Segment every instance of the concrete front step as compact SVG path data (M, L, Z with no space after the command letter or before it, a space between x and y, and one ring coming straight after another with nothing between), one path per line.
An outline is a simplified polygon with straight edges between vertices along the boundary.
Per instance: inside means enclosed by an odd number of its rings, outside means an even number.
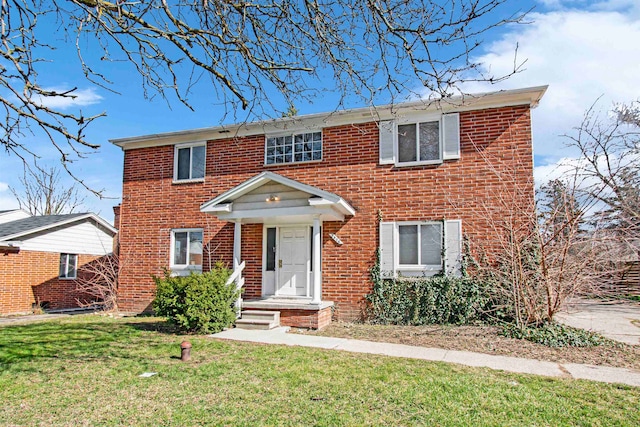
M269 330L280 326L280 312L276 311L245 310L244 310L241 314L241 318L236 320L236 327L242 329L256 329Z

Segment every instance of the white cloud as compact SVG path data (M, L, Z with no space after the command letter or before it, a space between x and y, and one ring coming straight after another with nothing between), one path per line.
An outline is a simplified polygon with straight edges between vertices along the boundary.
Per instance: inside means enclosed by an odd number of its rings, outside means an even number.
M103 98L98 94L94 88L76 90L67 96L41 96L35 101L38 103L49 108L62 109L62 110L74 107L92 105L100 102ZM49 88L45 88L45 90L53 92L63 93L69 90L68 88L54 87Z
M549 84L549 90L533 114L535 154L555 160L570 153L563 151L564 140L558 136L571 133L572 129L580 125L584 112L602 95L599 107L608 108L615 102L628 102L640 96L640 66L638 60L640 56L640 18L636 19L629 12L638 10L637 3L626 0L601 2L590 6L588 11L571 9L531 14L532 24L514 26L498 40L487 46L486 53L478 59L495 75L505 74L512 68L514 51L518 43L518 57L527 59L524 71L501 83L488 89L486 85L473 84L465 87L465 91L472 92ZM568 6L585 6L581 1L561 2ZM559 1L545 1L549 6L560 5Z
M534 181L537 188L552 180L561 178L571 171L571 166L574 162L575 159L563 158L556 162L544 165L534 167Z
M4 182L0 182L0 210L8 210L15 209L19 208L19 204L13 195L9 190L8 184Z

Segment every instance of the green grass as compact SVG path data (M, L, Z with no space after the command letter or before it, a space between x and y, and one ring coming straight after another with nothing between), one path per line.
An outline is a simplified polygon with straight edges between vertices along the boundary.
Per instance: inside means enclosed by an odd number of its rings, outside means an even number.
M96 316L79 316L59 321L0 328L0 425L130 425L169 426L220 425L436 425L441 426L480 425L640 425L640 388L511 374L422 361L312 349L227 342L198 336L188 337L193 345L191 363L182 363L178 358L183 337L175 334L158 318L114 319ZM139 378L142 372L158 372L153 378Z

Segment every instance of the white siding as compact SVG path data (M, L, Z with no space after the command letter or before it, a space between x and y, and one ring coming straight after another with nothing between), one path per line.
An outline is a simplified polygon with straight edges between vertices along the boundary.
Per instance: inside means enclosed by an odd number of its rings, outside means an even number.
M68 226L57 227L40 233L19 239L22 243L21 250L79 254L103 255L112 252L113 246L113 239L110 233L106 231L92 221L86 219L86 221Z
M15 210L3 213L0 214L0 224L7 223L13 221L31 217L28 213L18 209L19 210Z
M263 210L275 207L281 208L286 207L300 207L309 206L308 200L311 195L305 192L296 190L284 185L275 183L268 183L244 195L239 197L233 201L233 211L259 210ZM271 195L279 197L279 201L266 201Z

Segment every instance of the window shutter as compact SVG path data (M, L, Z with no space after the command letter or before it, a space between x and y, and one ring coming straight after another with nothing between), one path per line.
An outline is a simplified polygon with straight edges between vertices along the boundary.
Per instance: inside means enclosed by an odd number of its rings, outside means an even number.
M443 115L442 121L443 127L443 159L456 159L460 158L460 132L459 113L454 113Z
M380 222L380 268L382 277L394 277L395 273L394 264L394 240L395 224L392 222Z
M379 164L395 164L394 145L394 123L393 119L388 121L379 121Z
M461 276L462 246L462 239L461 220L449 220L445 222L445 274L453 276Z

